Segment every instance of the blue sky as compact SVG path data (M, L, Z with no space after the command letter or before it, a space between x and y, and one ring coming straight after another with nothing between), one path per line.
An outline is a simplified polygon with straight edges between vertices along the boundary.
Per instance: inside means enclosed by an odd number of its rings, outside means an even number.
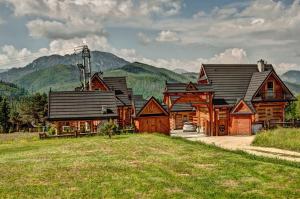
M234 0L101 0L62 0L58 1L40 0L0 0L0 69L24 66L36 58L43 55L72 53L74 47L86 42L91 49L111 52L130 61L138 61L170 69L180 68L195 72L199 70L201 63L255 63L258 59L262 58L275 65L276 69L280 73L293 69L299 70L300 60L300 4L298 0L287 0L283 1L267 0L240 1Z

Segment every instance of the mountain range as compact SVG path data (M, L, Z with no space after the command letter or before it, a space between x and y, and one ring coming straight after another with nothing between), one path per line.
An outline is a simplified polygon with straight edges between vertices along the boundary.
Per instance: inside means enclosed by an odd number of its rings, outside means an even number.
M165 81L174 82L182 82L197 81L198 74L185 71L184 69L175 69L173 72L164 68L160 68L137 62L131 63L110 53L96 51L92 51L91 57L92 69L93 72L104 71L104 76L127 76L128 86L132 88L135 94L141 94L145 97L154 96L162 98ZM13 83L21 87L26 89L30 92L48 92L50 89L55 90L74 90L74 88L80 85L79 76L79 71L76 65L81 59L80 55L67 55L63 56L59 55L52 55L38 58L31 63L21 68L13 68L7 71L3 72L0 71L0 80ZM300 93L300 71L290 71L282 75L282 79L286 82L287 86L295 93Z

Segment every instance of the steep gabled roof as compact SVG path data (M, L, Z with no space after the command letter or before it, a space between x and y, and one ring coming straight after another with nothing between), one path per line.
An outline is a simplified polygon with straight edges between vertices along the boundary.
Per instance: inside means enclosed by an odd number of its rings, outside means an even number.
M96 74L95 72L91 78L91 80L95 79L101 83L103 86L104 84L104 86L108 91L109 89L109 87L103 80L100 76L100 75L97 71Z
M244 99L247 101L251 101L253 97L253 96L257 91L266 79L271 73L273 71L265 71L263 72L257 72L253 73L252 77L250 82L246 93Z
M214 98L214 102L218 103L229 104L234 105L237 99L240 99L244 97L246 93L253 74L254 73L258 72L258 68L256 64L203 64L202 66L207 76L209 82L212 86L215 93ZM272 70L274 66L270 65L266 65L264 70Z
M140 111L147 101L147 100L144 99L142 95L134 95L133 98L133 102L135 110L135 113L141 112Z
M167 115L169 115L167 110L165 108L156 98L152 96L140 109L138 113L137 111L136 117L138 117L142 115L143 115L144 110L145 110L150 103L154 103L156 106L156 108L160 110L160 114ZM159 113L155 112L151 113L153 112L149 113L146 114L148 115L155 115ZM157 111L156 109L155 111Z
M251 103L252 102L248 102L248 103L242 99L240 99L233 108L231 112L231 114L254 114L255 112L255 111ZM245 109L241 111L237 109L241 107L244 107Z
M128 106L131 105L131 100L129 99L129 95L127 85L126 77L104 77L103 79L105 83L109 86L110 90L115 91L115 93L119 100L121 100L124 104Z
M114 92L108 91L101 91L103 92L95 91L63 91L59 92L49 92L49 103L48 120L73 120L98 119L117 118L117 110L116 101L115 97ZM108 110L107 113L103 112L104 108Z

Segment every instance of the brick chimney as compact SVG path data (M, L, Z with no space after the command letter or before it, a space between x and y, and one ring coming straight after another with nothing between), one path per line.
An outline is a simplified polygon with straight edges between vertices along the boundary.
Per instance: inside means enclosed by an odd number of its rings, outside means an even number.
M264 72L265 70L265 66L266 62L262 59L260 59L257 63L258 71L260 72Z

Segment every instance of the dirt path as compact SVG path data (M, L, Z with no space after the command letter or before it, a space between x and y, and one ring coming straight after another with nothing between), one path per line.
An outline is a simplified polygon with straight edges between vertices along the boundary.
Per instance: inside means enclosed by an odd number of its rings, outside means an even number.
M254 140L255 136L221 136L207 137L203 135L194 133L188 133L176 132L172 134L171 135L171 136L182 137L192 141L199 141L208 144L213 144L217 146L225 149L234 150L241 150L254 155L269 157L282 159L291 161L300 162L300 153L292 151L285 150L274 148L261 147L251 146L252 141Z

